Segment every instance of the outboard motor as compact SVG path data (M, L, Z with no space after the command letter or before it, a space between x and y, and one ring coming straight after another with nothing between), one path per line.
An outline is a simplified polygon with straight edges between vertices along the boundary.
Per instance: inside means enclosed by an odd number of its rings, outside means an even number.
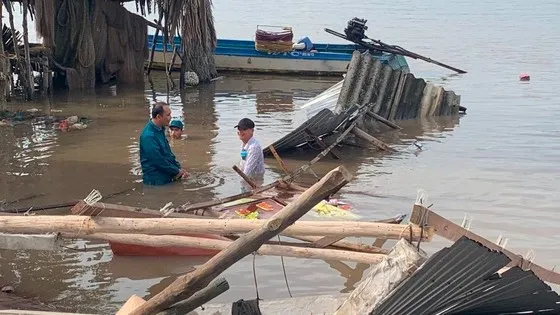
M357 42L362 41L365 37L365 31L369 28L364 24L368 23L366 19L361 19L356 17L351 20L348 21L348 25L346 29L344 31L347 37L350 41Z

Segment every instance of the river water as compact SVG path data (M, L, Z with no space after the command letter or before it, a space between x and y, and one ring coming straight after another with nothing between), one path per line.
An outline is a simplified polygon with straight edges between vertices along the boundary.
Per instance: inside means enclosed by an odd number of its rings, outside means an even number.
M456 75L446 69L408 58L412 73L461 94L461 105L468 107L466 116L402 122L403 131L378 136L398 149L398 154L382 155L371 149L346 148L341 162L327 157L313 168L321 176L342 162L356 177L342 190L342 197L354 205L356 213L367 219L380 219L410 213L419 189L425 190L433 210L458 223L467 215L472 218L471 229L493 241L501 234L509 239L506 247L523 255L533 249L536 263L551 268L559 262L560 254L556 212L560 199L557 189L560 179L557 163L560 158L560 97L557 92L560 66L554 56L560 49L560 29L554 19L560 12L560 3L550 0L471 3L465 0L421 2L406 0L389 2L287 1L272 3L234 0L215 4L214 13L219 38L252 38L257 24L292 25L296 36L310 36L313 41L341 42L322 30L326 27L342 32L348 20L356 16L368 19L368 35L466 70L468 74ZM52 101L24 105L44 110L55 109L58 115L79 115L93 120L86 130L60 134L47 123L24 124L13 127L0 126L0 199L13 200L31 195L42 194L15 206L63 202L85 197L93 188L106 194L136 187L134 192L116 197L109 201L160 208L170 200L176 204L206 200L239 192L238 177L230 167L237 162L239 143L233 128L238 119L245 116L254 118L257 125L256 135L264 146L290 130L295 113L301 105L336 82L336 78L310 78L259 76L226 76L212 84L169 97L174 116L185 120L187 140L173 143L173 149L180 160L193 174L193 178L182 184L151 190L141 188L137 149L138 134L149 118L149 105L153 99L167 100L163 75L155 73L155 89L147 86L145 91L129 91L113 87L99 88L94 95L64 94L55 96ZM76 242L63 252L1 252L0 274L4 281L13 283L17 290L72 311L106 314L115 311L132 293L147 298L159 292L179 275L202 263L205 259L113 257L105 243ZM361 265L286 258L286 273L292 296L347 292L360 280L365 268ZM255 257L259 295L264 299L288 297L280 257ZM214 301L228 302L256 297L251 260L248 256L223 273L232 288ZM267 183L282 174L273 159L266 159ZM287 165L292 169L308 161L314 153L303 156L286 156ZM436 238L433 243L422 245L430 252L451 243ZM517 77L522 71L531 74L531 82L520 82ZM415 151L414 140L424 145L421 152Z

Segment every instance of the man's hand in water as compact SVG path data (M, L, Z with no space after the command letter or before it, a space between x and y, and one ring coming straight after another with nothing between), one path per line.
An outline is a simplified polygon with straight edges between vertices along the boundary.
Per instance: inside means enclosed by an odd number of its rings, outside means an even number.
M189 175L190 174L183 169L181 169L177 176L176 175L175 180L186 179Z

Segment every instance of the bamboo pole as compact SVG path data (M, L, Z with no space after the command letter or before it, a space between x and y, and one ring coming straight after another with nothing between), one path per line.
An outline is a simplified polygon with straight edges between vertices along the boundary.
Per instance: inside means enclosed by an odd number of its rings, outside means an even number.
M223 219L188 218L136 218L96 217L73 215L58 216L54 215L37 215L35 216L12 216L0 217L0 232L13 233L44 233L59 232L76 233L76 235L84 235L96 233L145 234L163 235L168 234L233 234L246 233L262 225L263 220ZM422 232L422 241L430 241L433 234L433 229L429 227L424 228L424 232L419 226L372 222L348 221L299 221L292 224L283 231L282 235L311 236L377 237L391 239L397 239L404 238L418 241ZM284 209L292 207L295 201L287 205Z
M154 247L189 247L218 250L224 250L234 242L230 241L186 236L162 235L128 234L104 233L96 233L89 235L79 237L81 238L99 240L135 245ZM346 261L373 264L377 263L383 258L384 254L374 253L366 253L333 249L313 248L282 245L275 245L263 244L256 252L260 255L278 256L315 259ZM74 238L74 235L66 233L63 237Z
M206 286L217 276L244 257L257 250L265 242L275 236L295 222L321 200L329 195L333 189L339 189L347 183L353 177L344 166L340 166L330 172L293 202L274 215L268 220L260 224L254 229L238 239L225 249L220 252L195 271L179 277L171 285L131 312L130 315L141 315L154 314L168 307L178 301L189 297Z

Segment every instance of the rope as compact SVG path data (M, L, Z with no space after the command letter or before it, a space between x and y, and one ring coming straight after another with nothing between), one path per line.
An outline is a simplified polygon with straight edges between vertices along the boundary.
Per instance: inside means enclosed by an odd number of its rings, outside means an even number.
M412 243L412 227L413 227L411 223L407 224L409 225L404 226L404 227L400 233L398 239L402 238L404 232L408 229L409 229L410 233L410 235L409 242Z
M287 275L284 262L283 256L280 256L281 260L281 261L283 272L284 277L286 286L290 297L292 298L293 297L291 293L290 287L288 282ZM277 235L279 243L280 246L281 244L281 240L279 235Z
M257 301L260 300L259 295L257 279L256 272L255 262L256 252L253 252L253 259L252 263L253 273L254 281L256 292L256 297Z
M95 49L92 36L91 30L90 28L91 24L89 20L89 11L87 5L82 0L82 28L78 44L77 58L80 65L85 68L88 68L94 65L95 61Z

